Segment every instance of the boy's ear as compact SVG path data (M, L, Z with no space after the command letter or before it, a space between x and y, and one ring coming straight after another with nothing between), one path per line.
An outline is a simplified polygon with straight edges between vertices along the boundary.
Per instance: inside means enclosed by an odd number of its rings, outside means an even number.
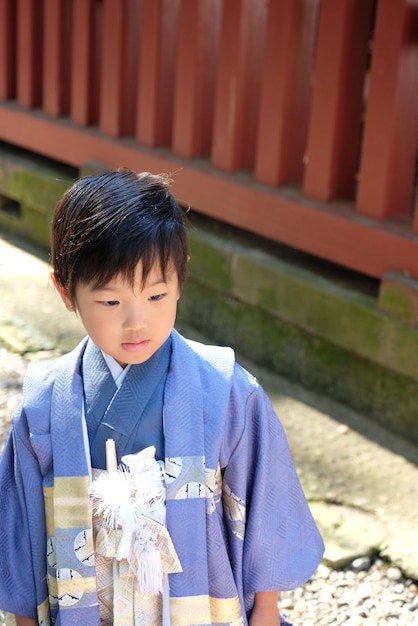
M50 276L54 286L57 292L64 304L67 309L71 312L75 312L76 309L70 297L67 289L58 283L55 276L53 271L51 271Z

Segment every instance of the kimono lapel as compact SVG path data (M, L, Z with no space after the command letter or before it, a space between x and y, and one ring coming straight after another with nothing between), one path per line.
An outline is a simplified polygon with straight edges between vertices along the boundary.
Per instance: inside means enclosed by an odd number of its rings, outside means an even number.
M63 358L58 367L51 400L51 436L54 472L54 482L52 490L52 510L47 510L48 543L50 548L48 555L48 567L56 566L55 576L50 579L50 602L52 615L59 609L61 626L71 625L78 623L88 626L96 626L100 624L94 562L94 551L90 503L88 495L89 480L89 465L86 450L85 427L82 410L83 392L79 358L74 364L74 352L67 359ZM48 493L44 495L48 503Z
M207 535L206 492L206 478L208 474L214 475L217 467L207 468L205 444L210 450L212 443L211 429L219 427L223 420L219 418L226 410L233 373L233 358L226 358L224 371L219 373L224 385L215 384L212 389L207 380L214 381L213 367L209 364L211 376L205 377L203 361L198 356L196 347L192 347L173 330L172 339L172 355L165 389L164 414L167 525L185 574L170 574L170 594L172 615L179 611L186 615L194 614L195 600L199 598L199 624L212 623L212 618L209 582L210 576L207 550L211 540ZM230 621L221 619L225 623Z
M117 387L106 363L102 353L93 342L89 340L86 347L82 362L82 370L85 401L85 412L89 438L92 441L102 418L113 397L117 391Z

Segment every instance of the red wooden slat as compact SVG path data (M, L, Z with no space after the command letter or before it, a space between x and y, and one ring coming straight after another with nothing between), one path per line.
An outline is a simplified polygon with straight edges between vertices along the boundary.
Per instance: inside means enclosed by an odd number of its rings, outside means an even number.
M130 114L131 110L128 101L127 86L125 82L127 71L123 64L132 62L126 55L126 34L128 30L127 21L127 0L103 0L102 51L101 81L100 92L100 110L99 114L100 128L105 134L114 137L118 137L129 131L127 127L131 122ZM134 98L135 87L132 92Z
M139 5L137 0L103 0L101 76L100 95L100 109L99 114L100 128L104 133L113 137L117 137L134 132L136 103L136 83L138 56L137 49L139 22Z
M17 99L19 104L26 108L33 108L41 105L42 91L42 15L43 3L38 0L17 0Z
M304 194L319 200L328 201L336 197L354 198L362 119L362 103L369 44L373 4L373 0L323 0L321 7L316 64L314 77L313 96L307 151L307 161L304 185Z
M139 143L151 147L171 145L173 95L179 7L179 0L142 0L141 15L141 27L139 39L139 69L137 101L136 132L136 138Z
M7 100L13 98L15 95L16 47L16 5L15 0L0 0L0 100Z
M95 43L95 37L99 24L93 19L101 17L95 13L95 0L73 0L73 21L71 55L71 101L70 112L71 118L75 123L85 126L97 122L99 81L100 75L96 64Z
M209 3L205 0L183 0L181 6L175 92L172 150L176 154L189 158L210 155L214 102L215 73L218 47L219 21L221 6L220 0L213 0Z
M373 53L370 77L369 94L362 153L357 208L361 214L380 219L384 219L390 216L409 216L411 211L412 192L415 169L418 126L418 74L416 4L413 0L380 0L377 6L377 16L373 46ZM411 28L415 28L415 33L411 32Z
M319 0L276 0L269 3L266 40L266 48L263 66L260 113L256 158L256 177L259 181L274 185L286 183L301 183L304 169L303 158L306 147L311 94L311 77Z
M253 2L253 0L227 0L223 5L219 59L217 74L212 155L212 164L228 173L241 168L250 169L254 167L256 134L258 118L261 66L263 51L265 30L266 2Z
M176 175L173 190L180 201L205 214L286 244L375 277L380 277L390 271L408 272L418 279L418 237L414 237L406 226L387 222L376 225L357 216L348 203L344 206L335 203L331 206L310 201L296 193L282 193L278 190L264 190L243 177L215 176L210 168L206 171L184 162L180 172ZM78 167L87 161L96 161L110 167L118 167L122 164L137 171L170 172L178 169L178 157L172 159L149 150L140 150L128 140L112 140L92 131L88 133L67 123L54 122L44 116L23 113L11 104L2 104L0 108L0 139Z
M122 134L135 135L137 103L137 87L139 60L140 7L141 7L141 0L125 0L124 29L124 34L123 51L124 59L122 67L122 85L123 93L121 107L122 105Z
M124 35L123 26L124 0L103 0L102 51L99 124L101 131L113 137L119 137L122 133L122 114L121 110L122 92L123 39Z
M69 86L70 52L69 47L70 43L71 21L70 6L67 0L44 0L43 54L43 109L48 114L56 117L69 113Z

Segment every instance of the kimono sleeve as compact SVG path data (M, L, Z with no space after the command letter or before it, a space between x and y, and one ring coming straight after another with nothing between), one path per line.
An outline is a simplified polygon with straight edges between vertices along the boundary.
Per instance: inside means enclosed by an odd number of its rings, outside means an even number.
M251 393L244 393L241 385L235 386L233 393L233 409L239 420L243 420L241 437L232 452L224 472L224 504L228 510L226 516L231 554L231 561L234 565L235 575L242 576L242 586L246 598L258 591L282 591L296 588L304 583L313 574L321 560L324 548L321 536L313 519L299 480L283 428L269 400L261 386L254 382ZM241 526L236 524L237 516L230 513L241 509Z
M0 521L0 607L7 612L33 618L37 618L37 606L40 602L39 594L45 598L47 594L46 589L46 570L42 573L38 573L38 581L35 573L37 564L45 560L45 543L42 480L36 458L30 446L24 413L20 412L15 417L0 463L0 503L1 508ZM34 528L38 529L39 533L34 535Z

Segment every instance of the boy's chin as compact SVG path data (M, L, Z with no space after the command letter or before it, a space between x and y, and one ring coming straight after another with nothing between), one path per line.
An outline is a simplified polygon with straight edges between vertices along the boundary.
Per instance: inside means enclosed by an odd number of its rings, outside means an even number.
M119 354L116 356L111 355L115 360L123 369L129 365L138 365L143 363L150 359L154 352L146 352L148 353L139 354L133 353L135 354L121 355Z

